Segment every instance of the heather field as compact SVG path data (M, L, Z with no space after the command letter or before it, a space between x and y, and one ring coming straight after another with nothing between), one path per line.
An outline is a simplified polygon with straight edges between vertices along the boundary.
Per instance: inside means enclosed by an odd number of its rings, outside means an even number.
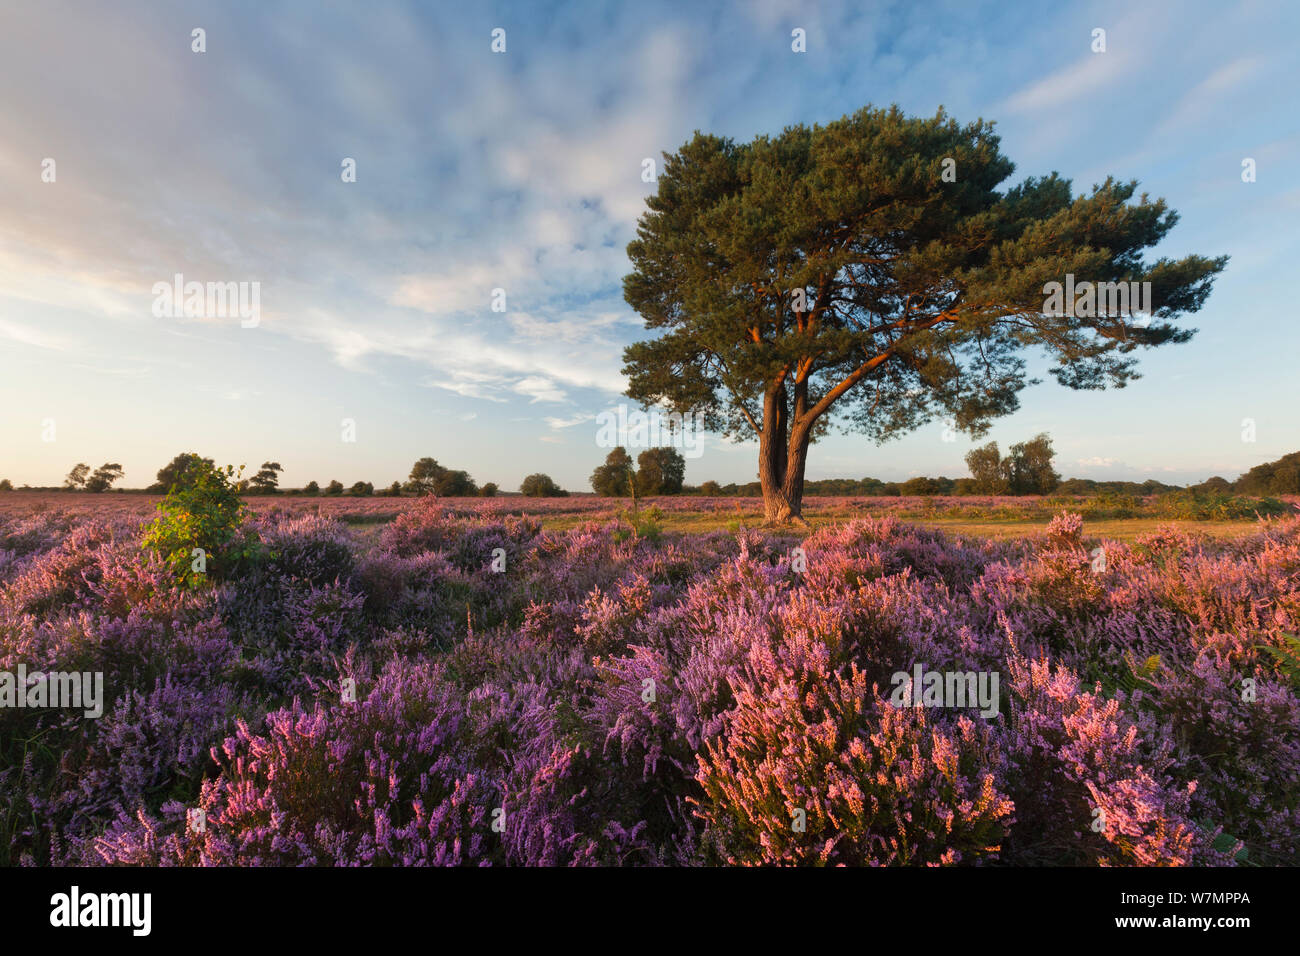
M612 499L250 499L235 539L213 554L201 579L179 579L146 530L156 497L13 494L0 496L0 671L103 672L102 716L49 708L0 709L0 863L115 865L710 865L1271 865L1300 863L1300 704L1295 635L1300 629L1300 516L1161 518L1158 503L987 499L809 499L806 531L763 532L754 499L657 499L633 515ZM981 700L954 701L917 674L978 675ZM1032 528L988 536L935 526L945 521ZM1123 538L1096 530L1110 521L1128 528Z
M858 518L889 516L960 533L997 537L1021 536L1038 532L1059 512L1066 509L1084 516L1096 532L1121 541L1172 524L1219 537L1238 535L1250 530L1259 518L1300 514L1300 495L1260 498L1233 495L1175 494L1159 496L960 496L810 497L805 500L804 516L811 527L818 528ZM531 498L517 495L444 499L452 510L489 517L524 516L536 518L546 530L568 530L593 520L616 520L634 510L630 500L584 494L565 497ZM673 496L644 498L639 509L654 512L656 525L668 531L737 531L763 524L763 499L754 497ZM163 495L135 493L95 494L79 492L17 491L0 495L0 517L19 518L54 510L82 516L147 518L153 514ZM280 494L247 498L252 511L323 515L353 526L384 525L412 508L417 500L409 497Z

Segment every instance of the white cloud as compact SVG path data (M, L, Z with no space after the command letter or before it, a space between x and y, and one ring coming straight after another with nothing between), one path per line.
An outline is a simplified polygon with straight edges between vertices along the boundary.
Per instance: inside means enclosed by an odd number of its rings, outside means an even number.
M552 402L560 402L565 400L565 392L548 379L540 376L529 376L514 383L511 387L513 391L531 398L531 404L543 401Z
M552 429L566 429L595 419L595 415L592 414L580 413L571 418L545 417L544 420Z
M0 319L0 335L22 344L50 350L67 350L73 346L73 341L66 336L53 333L16 322Z

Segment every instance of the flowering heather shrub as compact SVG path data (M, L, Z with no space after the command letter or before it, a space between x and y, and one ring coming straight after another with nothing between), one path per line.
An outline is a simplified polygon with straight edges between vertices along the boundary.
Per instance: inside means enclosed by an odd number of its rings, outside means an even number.
M393 665L387 668L369 692L352 704L319 700L310 708L297 702L267 716L262 734L242 722L212 755L227 767L219 779L204 784L197 803L207 815L203 834L196 833L177 812L163 822L138 809L135 818L122 814L93 848L107 863L286 865L450 864L487 862L501 851L487 824L490 810L500 799L471 769L480 731L493 715L466 714L463 698L439 676L439 667Z
M355 566L353 547L346 527L335 519L317 514L297 515L282 511L273 511L257 517L251 524L266 550L264 569L267 576L295 578L314 585L325 585L349 577Z
M696 775L705 793L698 810L706 825L703 840L707 855L729 864L798 864L835 865L950 864L996 858L1011 823L1014 805L998 787L1002 758L988 731L963 715L950 730L929 724L923 711L896 708L881 699L859 670L831 671L825 649L803 643L774 653L757 646L751 656L755 679L736 682L737 707L727 714L724 734L707 744Z
M1077 678L1067 669L1042 660L1027 660L1014 654L1008 659L1011 695L1004 733L1012 769L1010 791L1020 824L1009 838L1008 861L1029 863L1178 865L1201 861L1209 852L1206 838L1189 819L1189 802L1195 783L1180 789L1163 774L1171 762L1165 747L1147 747L1139 737L1139 726L1122 713L1120 700L1082 691Z
M1042 515L1045 534L997 543L951 537L904 523L907 500L820 501L816 506L858 518L800 537L756 532L628 535L613 518L618 502L580 497L521 503L519 499L254 503L235 533L248 555L204 588L185 588L165 559L142 545L144 508L115 498L99 515L54 510L0 515L0 669L102 671L104 715L93 721L69 709L0 708L0 863L436 865L887 864L1300 864L1300 694L1276 654L1300 628L1300 517L1269 519L1232 541L1165 527L1125 545L1093 538L1078 514ZM973 708L894 708L888 690L893 673L924 669L1000 674L999 714L986 720ZM538 513L591 519L568 531L540 530ZM698 501L656 501L667 517L698 507ZM188 810L206 811L203 833L187 825ZM349 526L395 516L383 531ZM355 681L355 703L343 701L343 680Z
M1230 835L1246 842L1259 862L1294 863L1300 824L1300 722L1300 700L1291 688L1262 672L1240 668L1232 662L1243 658L1238 640L1228 634L1207 641L1195 661L1177 673L1167 672L1153 679L1153 708L1166 726L1188 776L1200 782L1191 802L1197 817L1212 820ZM1244 700L1242 678L1255 676L1254 700Z

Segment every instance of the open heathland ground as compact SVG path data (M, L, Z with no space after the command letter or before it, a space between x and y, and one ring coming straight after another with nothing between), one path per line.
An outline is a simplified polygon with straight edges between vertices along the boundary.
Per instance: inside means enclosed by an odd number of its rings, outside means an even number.
M115 864L1000 864L1297 864L1300 841L1300 655L1300 516L1164 525L1155 517L1115 518L1125 540L1053 505L1016 499L810 499L810 530L757 531L753 499L660 499L619 518L628 503L601 499L251 499L233 540L210 554L204 571L184 578L146 542L156 500L142 495L14 494L0 496L0 672L103 673L102 715L38 706L0 708L0 862ZM922 674L968 675L986 696L953 697L963 683L899 682L920 667Z
M1264 499L1225 495L1214 498L1206 496L1095 497L1059 496L808 497L803 514L813 530L856 518L888 515L957 533L999 538L1019 537L1041 532L1054 515L1065 509L1078 512L1088 520L1091 534L1125 542L1169 524L1196 533L1226 538L1251 531L1261 515L1300 514L1300 496ZM490 517L527 516L538 518L545 530L570 530L592 520L615 520L634 511L631 500L584 495L548 498L503 495L491 498L442 499L451 510ZM686 532L731 531L761 526L763 519L762 499L750 497L671 496L642 499L635 510L651 513L653 522L662 530ZM255 512L319 513L353 526L384 525L412 508L418 499L410 497L301 495L292 493L248 497L247 504ZM151 516L163 496L151 494L18 491L0 495L0 516L19 517L54 509L89 516Z

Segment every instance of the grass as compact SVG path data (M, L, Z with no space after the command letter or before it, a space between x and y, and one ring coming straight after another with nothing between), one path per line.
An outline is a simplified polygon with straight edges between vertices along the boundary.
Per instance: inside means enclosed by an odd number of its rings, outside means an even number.
M1187 495L1148 500L1095 498L933 498L807 497L804 501L805 518L813 530L860 517L894 515L898 520L962 535L996 539L1018 538L1042 533L1051 517L1062 509L1083 512L1086 536L1127 542L1167 525L1221 539L1248 534L1259 525L1250 509L1269 502L1227 496L1190 500ZM764 522L761 498L661 498L642 501L642 511L662 505L657 527L666 533L732 532L742 526L756 528ZM631 505L628 500L576 495L565 499L528 499L516 496L493 499L446 499L450 508L471 510L483 507L515 514L529 514L539 519L547 531L566 531L589 522L607 523ZM246 499L251 508L327 513L349 525L364 539L376 538L387 523L416 503L412 498L307 497L291 494ZM104 514L125 513L151 519L158 495L112 493L101 495L59 492L17 491L0 495L0 518L21 517L51 509ZM1271 502L1274 507L1294 510L1300 501L1292 497L1286 502Z
M1218 521L1182 520L1143 517L1084 521L1085 536L1127 542L1166 526L1174 526L1192 533L1203 533L1218 539L1237 537L1256 530L1256 522L1243 520ZM900 516L899 520L911 524L940 529L950 533L996 539L1017 538L1044 532L1049 521L1020 519L995 520L943 517L932 518ZM730 514L684 513L666 513L658 523L664 532L704 533L714 531L734 531L740 523L748 527L758 528L764 519L761 507ZM608 521L609 515L558 515L542 517L543 529L564 532L593 520ZM845 522L849 517L842 514L823 515L809 514L806 519L813 530Z

